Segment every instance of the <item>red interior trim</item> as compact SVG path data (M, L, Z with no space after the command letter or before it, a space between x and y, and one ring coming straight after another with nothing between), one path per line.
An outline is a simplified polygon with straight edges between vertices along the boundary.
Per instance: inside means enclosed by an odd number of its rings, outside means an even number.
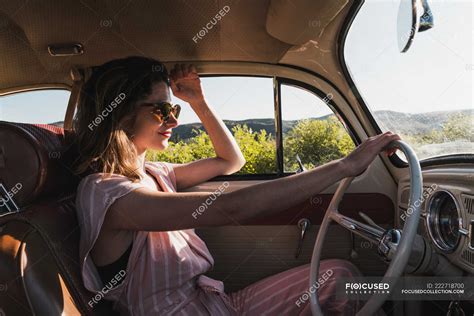
M373 219L378 224L393 224L394 220L394 204L388 196L378 193L347 193L341 202L339 211L343 214L360 221L364 222L358 214L359 211L363 212ZM246 225L296 225L301 218L308 218L312 224L318 225L322 223L323 217L333 195L334 194L318 194L313 197L304 203L302 203L271 217L260 217L249 220L243 223Z

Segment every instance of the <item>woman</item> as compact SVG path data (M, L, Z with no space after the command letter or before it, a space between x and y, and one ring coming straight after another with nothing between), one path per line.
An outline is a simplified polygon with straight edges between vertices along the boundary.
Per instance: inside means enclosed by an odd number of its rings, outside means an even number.
M114 308L125 315L166 315L170 314L195 315L282 315L311 315L309 301L300 299L308 290L309 264L301 266L262 280L238 292L226 294L222 282L203 276L215 263L205 244L193 231L198 227L232 225L256 216L271 216L307 199L345 177L357 175L364 171L377 154L399 136L389 133L368 139L346 157L318 167L313 170L230 192L224 192L209 205L204 212L195 213L210 193L175 193L220 175L232 174L244 166L245 160L230 132L207 103L202 91L199 77L194 66L176 65L169 75L165 67L157 61L140 57L130 57L109 62L95 69L84 86L74 124L80 154L77 165L77 173L85 175L78 188L76 203L81 230L80 251L82 277L86 288L96 294L88 304L92 307L104 298L114 301ZM173 128L177 126L178 107L170 105L170 87L175 96L190 104L208 132L217 156L184 164L144 161L147 149L166 150ZM326 314L354 314L359 307L358 301L335 301L335 278L359 274L358 270L349 262L334 259L321 261L320 273L331 277L319 287L321 305Z

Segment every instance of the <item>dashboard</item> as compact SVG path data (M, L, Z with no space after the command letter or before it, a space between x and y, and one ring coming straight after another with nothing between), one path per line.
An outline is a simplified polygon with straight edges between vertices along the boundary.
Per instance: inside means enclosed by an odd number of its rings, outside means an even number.
M421 216L418 231L433 247L435 251L447 258L452 264L467 272L474 274L474 166L458 166L441 167L422 170L423 178L423 194L419 201L413 203L421 205ZM407 217L411 215L412 211L409 207L409 198L410 180L407 176L400 181L398 189L398 215L396 221L397 227L402 228Z

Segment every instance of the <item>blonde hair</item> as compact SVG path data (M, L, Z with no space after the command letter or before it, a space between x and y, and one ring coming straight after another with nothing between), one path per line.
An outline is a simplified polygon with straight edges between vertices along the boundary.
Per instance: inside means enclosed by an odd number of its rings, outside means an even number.
M150 95L154 82L165 82L169 87L169 80L167 70L163 64L153 59L135 56L122 59L113 60L93 69L92 75L83 86L79 98L78 107L73 119L73 130L75 134L75 144L79 153L74 165L75 172L80 175L98 172L124 175L134 182L141 179L137 164L137 152L132 141L133 135L133 129L136 117L138 102Z

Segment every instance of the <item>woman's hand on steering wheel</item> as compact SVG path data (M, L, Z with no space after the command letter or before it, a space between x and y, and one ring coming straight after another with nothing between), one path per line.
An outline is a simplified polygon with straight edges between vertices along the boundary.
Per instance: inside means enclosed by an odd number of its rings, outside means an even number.
M395 140L401 140L400 136L389 131L376 136L370 137L353 150L349 155L342 159L346 169L346 173L349 176L354 177L359 175L365 171L370 164L381 151L385 151L388 156L392 155L396 152L397 148L388 148L390 143Z

